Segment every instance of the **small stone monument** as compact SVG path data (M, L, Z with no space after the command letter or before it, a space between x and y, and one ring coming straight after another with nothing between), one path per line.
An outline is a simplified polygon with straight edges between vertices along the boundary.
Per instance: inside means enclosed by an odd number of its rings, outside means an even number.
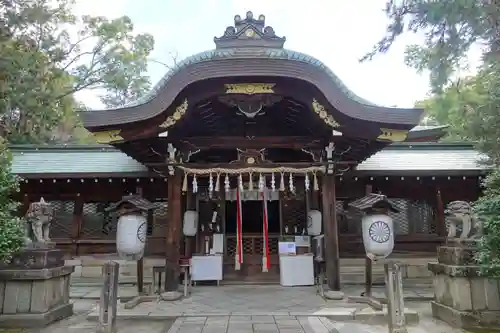
M476 240L482 233L482 229L480 223L473 214L471 206L467 201L453 201L448 204L445 213L448 226L448 233L445 245L439 247L437 255L438 262L429 263L427 268L434 273L434 286L435 300L431 302L433 316L442 320L453 326L463 328L471 328L479 326L490 326L500 325L500 304L499 281L480 275L480 268L475 261L474 257L477 249ZM461 226L461 233L457 231Z
M54 211L50 204L42 199L38 202L31 203L26 214L26 247L18 253L14 254L10 263L0 263L0 327L43 327L57 320L73 315L73 304L69 302L70 276L74 270L74 266L65 266L63 251L54 249L49 236L51 223L54 217Z

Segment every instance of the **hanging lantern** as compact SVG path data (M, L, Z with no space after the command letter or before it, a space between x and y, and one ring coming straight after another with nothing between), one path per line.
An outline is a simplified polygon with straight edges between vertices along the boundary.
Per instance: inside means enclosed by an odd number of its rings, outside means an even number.
M307 234L311 236L317 236L321 234L322 230L322 215L320 211L316 210L310 210L307 215L308 222L307 229Z
M116 241L118 254L122 259L129 260L133 260L137 261L143 257L147 236L147 220L143 213L155 208L154 204L138 195L123 196L120 201L107 208L106 211L115 211L119 217L117 224Z
M183 234L186 236L195 236L197 232L198 228L198 212L189 210L184 213L183 228Z
M363 211L364 215L361 222L362 228L363 241L367 257L373 260L382 259L387 257L392 253L394 246L394 224L392 218L389 216L389 212L399 213L388 200L386 196L379 194L370 194L362 198L349 203L349 206Z

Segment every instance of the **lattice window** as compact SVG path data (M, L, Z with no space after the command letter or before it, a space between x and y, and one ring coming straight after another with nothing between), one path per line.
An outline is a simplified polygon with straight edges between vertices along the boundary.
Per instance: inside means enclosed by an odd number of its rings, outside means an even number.
M50 203L54 210L54 218L50 230L50 237L54 239L67 239L71 238L72 232L72 225L74 210L74 201L51 201Z
M166 235L166 228L168 217L168 201L158 201L154 210L153 215L153 220L152 235L154 236L161 237Z
M341 200L337 200L336 203L337 220L339 228L339 233L344 234L357 235L355 234L361 235L361 223L362 213L358 211L347 206L347 201Z
M263 255L263 237L245 237L243 234L243 253L249 255L253 254L256 255ZM227 237L226 242L227 254L230 256L234 256L236 252L236 237ZM277 236L269 236L269 250L270 254L278 254L278 241L279 241Z
M435 216L433 208L425 202L408 200L399 198L392 198L390 199L394 206L396 208L401 211L398 213L390 213L390 216L394 219L395 233L398 235L420 233L431 234L436 233Z
M282 218L284 226L288 226L288 233L290 234L295 233L295 227L297 227L297 232L302 234L302 230L307 227L307 221L306 204L304 190L297 187L296 193L290 193L289 191L285 191L284 196L283 194L281 205L282 203ZM286 230L282 230L283 234Z
M109 203L95 203L89 202L83 204L83 213L82 238L89 239L116 239L116 229L117 217L115 213L110 213L105 211L105 208L108 207Z
M234 256L236 252L236 238L232 238L227 237L226 240L227 255L232 256Z

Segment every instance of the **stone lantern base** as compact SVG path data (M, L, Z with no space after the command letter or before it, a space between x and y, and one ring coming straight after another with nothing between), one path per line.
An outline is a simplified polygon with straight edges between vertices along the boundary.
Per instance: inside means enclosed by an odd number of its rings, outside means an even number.
M73 315L73 305L70 301L70 276L75 267L64 265L63 251L52 249L27 249L14 256L10 264L6 265L0 265L0 327L7 328L41 328L53 322Z
M427 268L434 273L434 286L435 300L431 303L433 316L444 321L453 326L463 328L471 328L481 326L493 326L500 325L500 303L499 280L489 278L479 274L479 268L474 261L474 256L476 249L473 241L458 243L450 243L438 248L438 263L429 263Z

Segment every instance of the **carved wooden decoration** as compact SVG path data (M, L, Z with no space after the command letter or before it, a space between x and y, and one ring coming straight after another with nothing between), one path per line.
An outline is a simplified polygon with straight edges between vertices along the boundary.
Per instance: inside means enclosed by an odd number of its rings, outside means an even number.
M255 116L264 114L264 108L269 107L282 100L282 96L275 95L271 94L259 93L252 94L238 93L229 93L231 94L219 96L219 101L231 107L237 107L237 115L243 115L249 118L254 118Z
M381 133L377 138L378 140L396 142L400 142L405 141L408 135L408 131L406 130L400 130L384 128L381 128Z
M274 90L273 89L275 85L274 83L268 84L270 83L242 83L240 84L226 84L224 85L226 89L226 94L244 94L248 95L259 94L273 94Z
M118 130L113 130L97 132L92 133L97 143L102 144L107 144L123 140L123 136L120 136L121 131L120 129Z
M264 148L259 150L255 149L247 149L243 150L241 149L237 149L238 155L238 159L234 161L230 162L230 164L237 163L245 164L250 165L261 165L266 163L270 163L265 159L265 153L266 149Z
M182 104L178 106L172 116L167 117L167 119L158 127L163 128L168 128L174 125L177 121L181 120L184 115L186 114L188 107L188 101L189 100L185 99Z
M334 116L329 115L324 106L319 103L316 99L313 99L312 106L314 112L319 115L320 118L329 126L333 128L337 128L341 126L340 125L333 117Z

